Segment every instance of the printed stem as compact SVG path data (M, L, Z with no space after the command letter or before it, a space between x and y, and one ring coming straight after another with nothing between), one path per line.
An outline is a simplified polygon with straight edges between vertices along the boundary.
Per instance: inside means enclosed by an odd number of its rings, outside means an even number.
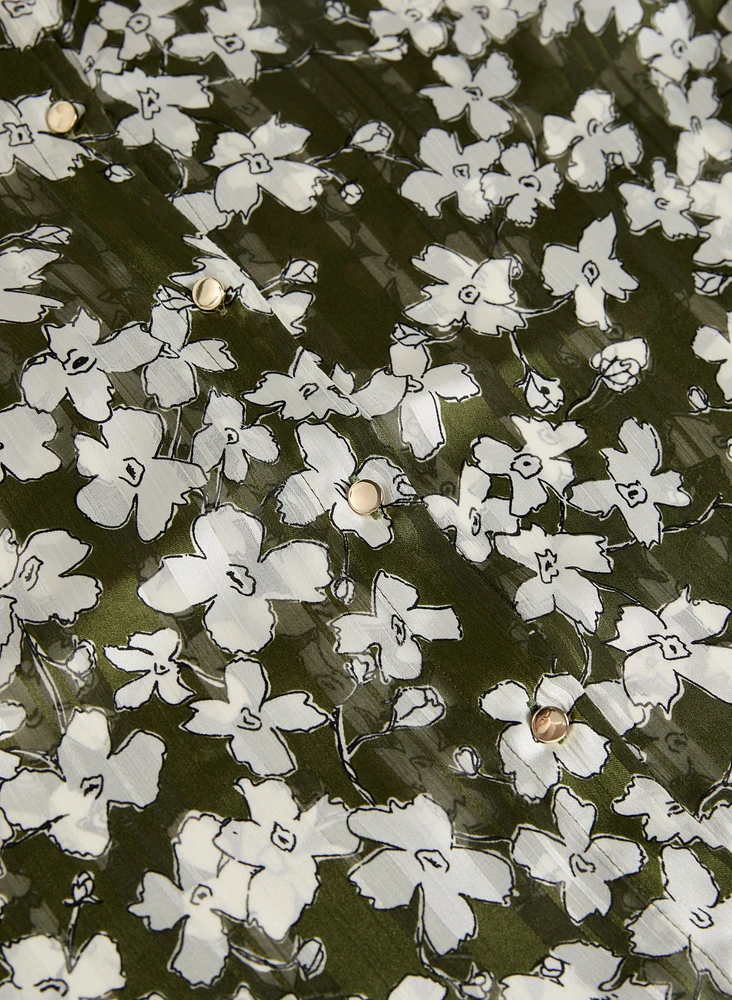
M343 704L334 707L332 722L335 733L337 750L345 771L352 782L355 788L368 804L374 805L375 801L368 791L362 786L350 761L351 755L346 744L343 714ZM350 699L358 688L357 684L346 702Z
M361 746L367 742L388 734L393 731L393 721L391 718L381 731L371 733L363 734L355 738L346 748L349 758L350 759Z
M330 50L320 49L313 45L307 48L301 55L291 62L270 67L261 67L258 74L270 74L298 68L305 64L312 56L321 55L341 61L346 61L353 62L365 56L371 58L370 53L366 50L353 53L343 53Z
M48 669L45 664L46 656L32 637L26 634L31 651L33 660L35 664L40 678L50 698L58 716L59 728L63 734L67 730L68 722L62 700L57 687Z
M419 164L414 160L408 157L400 156L386 152L380 152L368 154L368 158L378 158L399 164L408 165L415 169L421 169Z
M230 951L243 962L248 965L256 971L261 971L263 966L272 971L287 971L297 968L297 959L283 960L268 959L239 945L231 944Z
M346 533L342 531L342 535L344 550L344 554L342 576L347 577L348 576L350 557L350 549L348 537Z
M75 932L81 908L78 904L72 907L66 938L66 947L69 958L71 958L73 954L73 947Z
M521 120L525 128L527 133L531 138L535 152L539 148L536 134L525 112L511 101L503 98L502 103L509 109L514 116Z
M566 413L565 419L567 419L571 416L573 412L583 406L593 398L602 381L601 376L596 376L588 392L571 404Z
M226 685L224 681L218 678L211 676L196 665L189 663L184 664L189 667L196 676L206 683L222 689L226 689Z
M585 684L591 673L592 665L592 652L584 632L583 626L579 623L575 621L575 628L581 644L583 652L584 667L581 675L579 679L581 684Z
M530 317L546 315L555 311L562 307L571 297L573 293L568 293L558 299L550 306L539 309L518 309L517 311L524 317Z
M329 162L342 153L352 152L354 148L348 145L344 145L339 147L334 151L328 154L309 158L305 162L314 166L318 166Z
M524 378L526 378L531 371L531 367L518 342L515 331L509 331L509 339L511 346L513 352L522 365L524 373Z
M174 458L176 453L177 448L180 442L180 438L182 430L182 406L178 406L175 408L176 414L172 437L167 457Z

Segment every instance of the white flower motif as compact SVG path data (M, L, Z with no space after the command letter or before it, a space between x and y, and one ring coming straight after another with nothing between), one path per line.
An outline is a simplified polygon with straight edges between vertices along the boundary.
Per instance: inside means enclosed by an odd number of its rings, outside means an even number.
M649 984L639 981L634 974L618 984L618 971L624 959L598 945L583 941L575 941L554 947L532 974L510 975L501 980L503 1000L561 1000L570 997L574 1000L671 1000L671 987L664 984Z
M462 215L476 222L484 221L490 213L490 205L483 196L480 184L481 173L494 164L500 152L500 146L495 139L478 141L463 148L454 134L438 128L432 128L427 131L420 141L419 158L427 168L414 171L407 176L400 189L400 194L420 207L429 216L441 216L441 202L456 195L458 209Z
M148 53L154 44L161 48L176 33L176 20L169 15L178 7L178 0L139 0L134 11L115 0L106 0L99 8L98 19L103 28L108 32L121 32L123 36L122 44L118 51L120 60L128 62Z
M667 119L670 124L681 130L676 146L677 173L682 183L689 185L697 179L708 158L720 161L728 161L732 156L732 126L715 118L721 107L720 102L715 93L715 80L708 77L701 77L691 82L687 91L675 83L666 84L661 93L665 106Z
M394 679L416 679L422 670L422 651L417 638L428 641L440 639L458 640L462 638L462 630L456 614L451 606L424 606L419 604L419 595L416 588L396 576L380 571L374 579L372 594L372 611L368 613L346 613L330 623L337 635L336 651L345 654L364 653L376 646L378 666L385 682Z
M270 698L270 686L266 672L258 661L240 656L226 666L224 674L226 694L224 699L210 699L192 702L188 707L196 714L182 727L190 732L227 739L229 750L235 760L248 765L254 774L261 776L284 775L293 771L297 765L282 732L307 732L319 727L328 721L328 716L313 703L309 692L297 691Z
M68 397L79 414L91 420L102 422L109 419L111 413L110 402L115 391L108 374L135 370L157 356L161 345L139 325L129 326L101 341L101 326L99 320L82 308L69 323L59 326L46 325L43 331L48 341L48 350L27 360L21 378L21 387L28 403L37 409L52 412L63 399Z
M430 514L442 531L453 535L456 549L464 558L477 563L484 562L493 549L493 536L498 533L514 534L519 528L518 518L510 513L510 503L501 497L489 497L491 477L477 466L464 462L461 472L457 500L440 494L429 495L423 499Z
M302 150L310 135L309 130L294 124L280 123L276 115L247 135L229 131L220 133L214 145L211 157L204 162L220 170L214 189L215 203L221 211L241 214L245 223L262 201L262 192L266 192L283 205L297 212L306 212L314 207L318 196L322 191L322 183L330 174L315 166L288 158Z
M87 23L83 33L81 44L78 51L65 46L62 50L72 65L88 85L93 88L97 86L100 74L104 72L115 74L121 73L124 68L124 64L119 57L119 49L106 44L108 37L108 32L101 24L94 20Z
M3 960L11 974L0 986L0 1000L44 1000L50 995L57 994L69 1000L103 1000L111 993L124 988L126 981L117 944L105 934L94 934L72 959L60 941L47 935L34 934L1 946Z
M236 921L245 921L247 913L247 894L253 869L228 858L214 843L224 823L220 817L204 813L188 813L172 843L174 855L174 881L159 873L147 871L143 878L138 901L128 908L131 913L144 920L148 928L157 932L171 929L182 922L177 946L168 966L194 986L211 984L222 974L229 951L226 918Z
M725 630L730 613L729 607L705 601L692 601L688 587L675 599L654 612L639 606L624 606L617 627L617 636L608 644L628 653L623 669L623 683L633 702L640 705L660 705L669 717L674 705L684 694L683 680L687 680L724 702L732 703L729 679L732 668L732 647L710 644L704 641L721 634Z
M498 162L505 173L487 171L482 174L480 184L484 197L492 204L506 206L506 218L519 225L525 226L532 225L536 221L538 204L554 209L554 197L561 185L561 178L555 164L546 164L539 167L534 152L528 144L520 143L504 149Z
M35 293L29 290L42 284L44 279L40 272L49 264L59 258L60 254L56 251L33 247L20 247L14 246L0 253L0 323L28 323L37 322L45 316L48 310L60 307L63 302L51 297Z
M567 173L569 180L582 190L596 190L604 187L609 169L620 166L634 166L643 156L641 143L634 126L629 123L617 125L613 94L591 88L579 96L569 119L553 115L545 116L543 124L547 155L554 158L571 151Z
M152 633L136 633L129 637L127 647L104 646L104 651L108 660L119 670L141 675L115 690L115 706L119 709L136 708L148 702L154 693L166 704L177 705L195 692L180 679L180 667L187 664L177 658L180 648L180 637L174 629L164 628Z
M692 344L692 350L696 356L708 362L719 364L716 380L727 401L732 400L732 311L727 316L727 328L726 333L710 326L704 326L698 329Z
M406 379L407 390L398 407L400 432L402 441L409 446L416 458L423 461L433 457L445 442L446 436L441 414L441 400L452 401L466 400L481 393L480 387L464 364L454 363L431 367L431 358L429 350L424 343L407 343L403 337L401 341L390 346L391 373L395 376Z
M23 50L35 46L39 39L50 30L61 26L62 13L60 0L6 0L0 7L0 23L11 46Z
M407 33L419 51L425 54L429 54L443 47L447 41L447 28L441 21L435 19L435 15L442 5L442 0L380 0L382 9L369 12L369 24L374 35L377 39L397 37Z
M215 467L220 465L224 476L231 481L241 483L245 481L249 470L249 464L252 459L270 464L276 462L279 456L279 447L270 429L263 424L245 424L245 406L233 397L211 389L209 395L201 429L193 435L191 449L191 460L208 473Z
M618 190L625 202L625 209L631 232L640 235L656 225L660 225L665 237L671 240L696 236L698 231L696 225L688 216L688 211L693 203L687 187L679 184L677 176L667 171L664 159L657 158L652 161L652 186L627 182L619 185Z
M440 983L422 976L408 975L390 992L388 1000L444 1000L448 989Z
M57 428L55 420L49 413L42 413L27 405L17 404L0 411L0 482L4 478L5 472L9 472L19 480L24 481L41 478L59 468L61 461L58 455L46 445L56 436Z
M643 7L640 0L580 0L580 4L584 17L586 27L592 34L599 34L603 32L613 17L619 39L623 39L636 30L643 21Z
M680 474L672 471L658 472L662 461L661 443L657 432L651 424L641 424L634 418L629 418L619 427L618 438L624 450L609 448L599 449L605 459L610 479L580 483L572 490L571 503L584 511L606 517L615 509L619 510L636 539L647 546L661 542L663 528L662 515L658 505L681 507L690 505L691 497L683 488Z
M529 870L531 877L547 884L560 886L563 905L574 922L578 924L592 913L607 914L612 904L612 895L609 882L638 872L647 859L644 851L634 841L609 835L591 836L597 816L597 810L593 803L581 799L568 788L560 785L554 792L552 810L558 836L523 824L517 828L512 847L513 861Z
M198 396L199 388L197 369L216 372L234 370L237 366L228 349L226 341L217 338L189 342L192 308L189 302L182 303L164 288L158 295L158 301L153 305L149 327L150 336L158 345L158 353L143 371L143 385L147 393L155 397L160 407L167 409L190 402ZM125 330L135 331L140 337L146 328L141 324L133 324Z
M641 913L626 925L630 933L632 953L653 956L673 955L681 951L687 952L693 967L699 976L706 972L717 989L726 994L732 994L732 970L729 963L729 941L732 934L732 899L720 899L720 893L712 875L692 851L668 846L662 849L660 858L664 881L664 895L650 903Z
M301 810L287 784L283 780L271 779L256 784L242 777L235 786L246 799L250 817L246 820L232 820L224 823L215 843L223 852L237 861L256 869L252 878L247 899L247 920L258 924L269 937L280 941L299 919L304 908L314 901L319 886L318 861L351 855L359 848L359 842L347 825L349 811L342 802L323 796L305 811Z
M541 743L534 738L530 723L534 708L557 707L569 715L584 691L579 681L568 674L547 674L539 682L532 699L524 686L516 681L503 681L484 694L480 700L480 707L490 718L511 723L502 732L498 742L498 747L504 771L512 777L517 794L531 800L542 799L548 790L559 782L563 768L579 777L586 778L601 771L609 755L609 741L597 734L584 722L570 721L567 735L559 743Z
M154 802L158 794L158 781L165 753L165 743L157 736L147 732L134 732L116 752L112 753L108 719L100 709L75 710L56 753L58 769L23 768L12 778L0 785L0 807L11 824L27 831L41 830L66 853L81 857L98 857L106 851L110 842L108 815L110 808L132 805L140 810Z
M608 388L620 394L638 385L640 372L647 367L649 359L647 343L643 338L633 338L629 340L610 344L590 358L590 366L599 373L597 377Z
M712 69L719 57L719 42L716 32L694 35L694 19L685 0L676 0L653 13L651 20L653 27L644 26L640 29L637 36L638 57L652 69L681 84L691 69L704 73Z
M604 330L610 329L611 325L605 309L606 296L611 296L622 302L626 301L629 293L639 287L637 279L625 271L621 261L615 254L615 244L617 228L614 216L610 213L602 219L595 219L585 228L576 249L562 244L551 244L545 247L542 275L545 284L554 296L573 295L577 319L583 325L597 325Z
M136 108L135 112L119 122L115 133L126 146L135 147L146 145L154 141L171 152L184 157L191 157L199 135L197 124L182 109L199 109L209 107L213 98L204 84L204 77L188 75L165 75L149 76L138 67L120 74L102 73L99 78L102 89L112 98Z
M588 632L595 632L602 607L602 602L597 586L581 574L580 570L592 573L611 573L612 563L605 551L606 538L594 535L576 535L563 532L548 536L538 524L515 535L498 535L495 540L496 547L500 553L531 570L535 575L519 585L514 597L515 608L525 621L532 621L557 609L578 626L583 626Z
M160 414L130 407L116 407L104 427L101 441L82 433L75 437L78 472L92 480L77 492L76 502L79 510L96 523L112 528L119 528L126 524L134 510L137 529L142 541L149 541L163 533L172 520L176 507L185 504L190 491L204 485L207 477L197 465L164 457L160 453L165 425Z
M586 439L586 432L576 422L570 421L554 426L549 422L532 417L528 418L515 415L510 420L526 444L519 450L488 436L482 436L473 443L473 455L480 468L487 474L507 476L511 480L512 492L510 510L512 515L521 517L542 506L550 496L549 490L562 495L575 476L571 460L561 457L568 451L582 444Z
M58 180L72 176L85 159L91 159L92 153L86 147L70 138L49 133L45 116L52 103L51 90L42 94L24 97L15 102L0 100L0 176L14 172L16 163L20 162L37 174L49 180ZM24 3L28 0L14 0L14 2Z
M559 379L543 377L537 370L528 369L521 380L516 383L517 387L523 389L526 403L533 410L543 415L550 415L558 411L564 403L565 397Z
M713 803L700 814L698 809L696 814L688 811L670 796L668 790L653 779L635 774L622 795L613 801L613 810L619 815L641 817L644 837L648 840L663 842L673 841L684 844L700 841L713 849L724 848L729 851L732 847L732 825L730 821L732 805L721 799Z
M307 470L290 475L276 495L278 508L284 523L301 526L312 523L318 516L327 513L335 527L342 532L354 532L373 548L381 548L393 539L392 520L382 508L371 516L354 512L347 500L349 487L353 481L366 479L376 483L381 488L385 505L390 504L402 497L414 496L415 491L400 468L386 458L372 456L357 469L357 459L348 441L326 424L303 422L297 426L296 436Z
M519 82L509 58L504 53L495 51L474 71L467 60L461 56L439 55L434 58L432 65L434 72L444 81L443 85L430 85L419 91L420 95L432 101L439 118L443 121L453 122L465 114L472 130L481 139L485 140L508 133L513 125L513 115L497 101L511 96L517 88Z
M204 623L213 641L225 650L251 652L263 648L274 636L276 616L271 606L272 601L322 602L325 598L324 589L331 581L326 546L311 541L294 540L271 549L263 555L261 550L264 537L264 527L256 517L227 504L200 516L193 523L192 538L197 554L165 556L157 573L139 587L138 594L147 605L166 614L179 614L197 605L205 605Z
M265 372L255 390L242 394L246 400L260 405L276 407L285 419L303 420L311 416L323 421L331 412L347 416L355 416L359 411L358 405L344 394L335 381L336 368L330 378L320 367L321 358L313 352L299 348L288 373Z
M691 213L701 216L709 220L700 230L700 235L704 237L704 241L694 253L694 261L700 264L716 266L732 264L732 171L726 171L719 181L705 180L698 180L689 188L692 201Z
M425 938L437 953L443 955L457 948L464 939L473 937L477 931L477 921L465 897L504 905L508 904L513 881L510 865L498 853L466 849L455 845L452 824L445 810L427 795L423 794L404 804L392 799L387 807L357 809L349 818L350 829L359 837L381 845L350 871L349 878L377 910L407 906L418 889L420 896L418 940Z
M412 258L414 266L441 283L423 286L423 300L405 308L404 312L412 321L446 331L459 324L467 324L477 333L495 336L504 331L512 331L526 325L526 321L516 308L517 296L511 285L512 278L516 275L517 261L511 257L489 259L480 263L437 244L427 246L420 257Z
M717 19L724 29L726 33L721 40L721 50L724 58L728 63L732 58L732 19L732 7L729 0L726 1L717 14Z
M536 9L532 4L524 4L517 0L448 0L446 6L457 18L453 35L453 40L459 52L470 58L481 56L489 43L493 41L503 43L516 31L519 22L524 16L534 14Z
M204 32L180 35L171 42L170 51L178 57L204 62L216 55L223 62L231 76L247 84L257 78L259 65L258 53L281 54L287 51L287 46L281 41L278 29L270 26L259 26L261 10L258 0L230 0L221 7L204 7L202 12L205 18L206 28Z

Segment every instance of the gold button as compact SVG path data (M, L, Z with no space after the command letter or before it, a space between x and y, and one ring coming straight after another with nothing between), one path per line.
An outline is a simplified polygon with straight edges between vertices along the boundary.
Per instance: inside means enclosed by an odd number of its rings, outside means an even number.
M198 280L194 286L192 291L192 295L194 302L199 309L206 311L212 311L217 309L223 303L225 296L225 290L223 286L216 278L209 277L205 277Z
M350 507L358 514L367 515L373 513L383 504L383 494L379 485L370 480L359 480L352 484L348 491L347 500Z
M51 105L46 114L46 122L50 131L56 134L65 134L69 132L76 126L85 110L83 105L73 103L67 100L59 100Z
M567 734L569 726L569 720L566 713L561 709L554 706L550 706L539 709L535 712L531 720L531 727L532 733L536 740L543 743L552 743L561 741Z

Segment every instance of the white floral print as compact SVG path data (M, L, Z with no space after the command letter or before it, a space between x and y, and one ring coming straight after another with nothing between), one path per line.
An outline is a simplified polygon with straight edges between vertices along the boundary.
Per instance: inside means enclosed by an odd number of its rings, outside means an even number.
M276 462L279 456L279 449L276 440L268 427L263 424L245 424L245 406L232 397L212 389L209 395L201 429L193 436L191 453L192 461L207 472L220 464L224 476L234 482L245 482L252 459L270 464Z
M432 101L439 117L444 121L453 121L465 114L474 133L481 139L486 140L509 132L513 123L512 113L495 100L511 96L518 86L518 80L508 57L501 52L493 52L474 72L464 57L438 54L433 61L432 68L443 81L443 85L432 85L422 89L420 94Z
M359 809L349 817L349 827L357 836L382 845L351 871L349 877L361 894L370 899L376 908L387 909L407 905L419 887L421 897L419 939L423 935L438 954L444 954L458 947L461 941L476 934L477 922L465 896L493 903L505 903L513 884L510 866L501 856L493 852L471 850L455 846L451 821L445 811L427 795L420 795L405 805L392 800L387 808Z
M140 675L115 690L115 704L117 708L136 708L145 703L155 694L166 704L176 705L193 694L193 690L180 679L180 662L177 657L180 650L180 638L175 630L166 628L153 633L140 633L130 636L127 647L106 646L104 651L107 658L117 669L130 673L136 673Z
M43 318L48 310L59 307L62 303L58 300L49 296L38 294L31 289L43 283L44 278L40 272L49 264L59 259L59 252L35 247L19 247L15 246L0 253L0 321L26 323L35 322Z
M125 987L126 981L117 943L105 934L97 934L89 939L72 962L60 941L48 935L35 934L2 946L3 959L11 974L0 987L0 1000L40 1000L51 992L55 992L72 1000L100 1000Z
M68 137L51 134L47 130L46 115L51 103L51 91L42 94L26 96L15 103L0 99L0 175L11 174L15 169L17 163L21 163L37 174L49 180L59 180L73 176L84 160L92 157L91 151L81 144Z
M489 170L482 173L480 184L484 197L493 204L506 207L506 217L511 221L523 226L531 225L536 221L538 204L554 209L554 197L562 182L555 164L538 165L535 155L527 143L520 143L503 150L498 162L504 173Z

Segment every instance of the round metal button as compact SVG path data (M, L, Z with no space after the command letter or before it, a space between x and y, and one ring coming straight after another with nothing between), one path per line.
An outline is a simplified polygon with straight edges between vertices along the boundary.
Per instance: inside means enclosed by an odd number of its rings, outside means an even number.
M67 100L59 100L51 105L46 114L46 122L50 131L56 134L65 134L71 131L78 123L84 111L83 105L75 104Z
M569 727L569 720L567 714L560 708L553 706L549 706L537 710L531 718L531 730L535 739L543 743L553 743L561 741L567 734Z
M348 505L358 514L367 515L375 512L383 504L383 494L379 485L370 480L360 480L353 483L350 487L347 496Z
M216 278L208 277L203 277L197 281L192 290L193 301L198 308L205 311L213 311L220 307L224 300L225 296L225 290L223 286Z

